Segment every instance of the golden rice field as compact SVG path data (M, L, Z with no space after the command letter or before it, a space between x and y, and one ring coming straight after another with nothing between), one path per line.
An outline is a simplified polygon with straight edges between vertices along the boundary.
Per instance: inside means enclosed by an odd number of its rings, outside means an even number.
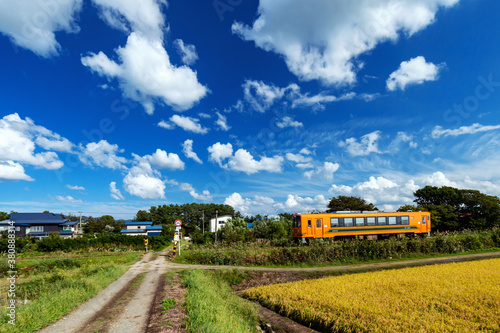
M244 296L295 320L325 332L500 332L500 258L480 261L448 264L348 275L259 287L246 290Z

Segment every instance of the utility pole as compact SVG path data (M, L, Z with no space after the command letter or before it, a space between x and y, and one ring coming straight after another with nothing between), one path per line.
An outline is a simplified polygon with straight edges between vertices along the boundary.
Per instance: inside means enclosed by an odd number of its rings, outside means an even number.
M83 232L81 228L81 216L82 212L80 210L79 212L80 216L79 221L79 226L78 235L83 234Z
M202 217L202 221L203 235L204 233L204 210L202 210L203 218Z
M216 209L215 225L215 244L217 244L217 232L218 220L217 222L218 216L218 212Z

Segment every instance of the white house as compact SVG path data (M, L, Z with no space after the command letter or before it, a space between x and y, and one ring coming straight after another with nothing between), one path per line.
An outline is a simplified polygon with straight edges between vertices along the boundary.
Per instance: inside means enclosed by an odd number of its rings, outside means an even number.
M217 217L217 230L218 230L225 225L226 222L234 216L230 215L222 215ZM216 219L215 217L210 219L210 226L209 231L211 232L215 232L216 230Z

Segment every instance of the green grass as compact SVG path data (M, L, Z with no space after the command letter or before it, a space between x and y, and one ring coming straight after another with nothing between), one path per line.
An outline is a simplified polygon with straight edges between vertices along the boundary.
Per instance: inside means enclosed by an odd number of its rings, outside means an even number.
M116 256L94 256L86 258L67 258L59 259L51 257L37 260L29 259L21 262L22 267L26 267L30 274L24 274L16 279L16 297L19 302L16 305L16 316L15 327L8 323L9 319L4 305L0 311L0 333L34 332L54 322L94 296L123 274L128 269L130 264L138 260L140 256L136 253L127 253ZM7 285L3 282L0 286L0 304L5 305L7 301ZM27 304L22 304L26 300Z
M181 257L174 259L178 263L197 264L246 266L285 267L315 267L390 261L475 253L496 252L500 247L500 228L487 231L468 231L437 234L429 238L406 238L400 239L392 238L385 240L369 240L339 241L331 242L318 240L307 246L270 247L257 244L249 244L239 247L233 247L196 246L191 250L185 251Z
M220 279L212 272L197 270L186 270L181 273L184 284L187 286L188 291L186 295L187 325L189 332L196 333L200 332L207 333L233 333L256 332L255 328L258 323L258 318L255 306L239 297L233 293L225 279Z
M162 313L165 313L165 311L172 309L176 304L177 303L175 299L169 298L170 299L166 299L162 300Z

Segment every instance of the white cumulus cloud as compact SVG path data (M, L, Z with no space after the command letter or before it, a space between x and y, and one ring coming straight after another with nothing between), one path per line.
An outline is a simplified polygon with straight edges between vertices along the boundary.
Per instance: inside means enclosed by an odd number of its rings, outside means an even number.
M21 180L30 181L34 181L34 179L27 175L26 176L24 168L21 164L11 161L0 161L0 182L5 181L17 181Z
M198 58L197 51L196 53L196 48L194 45L186 44L180 39L174 40L174 44L177 48L177 50L182 59L182 62L187 65L191 65L196 62Z
M221 167L236 171L243 172L249 175L262 171L275 172L281 172L284 159L283 157L277 155L272 157L266 157L264 156L257 160L245 149L239 149L233 154L233 149L231 144L221 144L219 142L207 148L210 154L209 160L218 163ZM223 165L223 163L227 158L227 163Z
M151 164L153 166L158 169L159 169L182 170L185 168L184 162L180 159L178 155L174 153L168 153L160 149L157 149L156 152L151 155L144 156Z
M342 1L320 0L311 1L295 0L281 1L263 0L259 2L258 16L251 26L238 22L233 24L232 31L243 39L255 42L256 47L282 55L290 71L303 80L312 80L319 79L329 84L352 84L356 82L356 73L365 65L358 57L372 50L379 44L388 41L396 42L402 34L409 37L433 23L439 9L453 6L459 0L395 0L391 1L381 0L362 0Z
M155 102L162 102L181 112L190 108L207 94L207 88L199 83L195 72L187 66L177 67L170 63L169 57L160 40L151 40L138 33L133 32L129 35L126 45L115 50L120 62L115 62L102 52L89 54L81 59L83 65L88 67L98 74L109 79L117 79L124 96L142 104L147 114L153 114Z
M261 157L260 161L255 160L253 156L249 152L244 149L239 149L230 159L228 162L228 167L232 170L236 171L240 171L250 175L261 171L276 172L282 172L282 165L284 161L283 157L279 156L270 157Z
M218 112L216 112L218 118L215 123L218 127L220 129L224 131L227 131L232 127L227 124L227 117Z
M226 159L232 156L233 151L233 147L230 143L224 144L220 144L222 143L218 142L207 148L208 152L210 153L209 160L217 163L221 166L222 166L222 162Z
M68 140L42 126L37 125L29 118L22 119L17 113L14 113L3 117L0 121L0 161L11 161L23 164L29 164L41 168L52 170L61 168L64 165L55 152L49 151L35 153L37 146L44 148L49 146L36 144L43 138L45 143L52 142L69 142ZM9 168L12 170L14 164L10 164Z
M406 86L412 85L421 84L425 81L433 81L437 80L440 69L444 66L444 64L436 65L426 61L423 56L418 56L420 57L413 58L408 61L403 61L398 69L392 73L390 75L386 82L386 86L389 91L393 91L397 89L405 90Z
M145 199L165 199L165 182L160 178L161 174L156 170L153 169L147 160L136 155L134 155L136 164L131 168L123 180L124 188L129 194Z
M61 196L57 195L56 198L57 200L65 202L76 203L82 203L82 200L76 199L70 196Z
M314 177L318 177L327 181L332 181L334 176L332 175L339 169L340 165L338 163L326 162L322 165L322 166L318 167L314 170L312 170L304 172L304 175L309 179L311 179L314 175Z
M187 158L190 158L194 160L198 163L203 164L202 160L198 157L198 156L193 150L193 140L188 139L182 144L183 150L184 153Z
M81 9L83 0L45 1L21 0L15 1L0 1L0 32L10 38L16 45L29 50L42 57L47 58L58 55L62 47L56 39L55 32L77 33L80 29L76 23L77 16Z
M126 169L124 164L128 162L126 158L116 155L123 152L125 150L120 149L118 145L109 143L105 140L102 140L96 143L94 142L89 143L85 146L80 146L81 149L80 160L84 163L88 165L95 165L100 167L104 167L112 169Z
M81 186L76 185L74 186L68 184L65 186L69 189L74 190L81 190L81 191L85 190L85 188Z
M111 197L116 200L125 200L125 199L121 192L116 186L116 182L111 182L109 186L110 192Z
M195 133L200 134L205 134L209 131L208 128L203 127L199 122L199 119L177 115L173 115L170 119L170 123L165 123L167 122L161 121L158 125L161 127L168 129L172 129L176 126L180 127L186 131Z
M372 153L381 153L378 148L377 141L380 137L380 131L376 131L365 135L361 137L359 143L356 138L350 138L339 142L339 146L344 148L353 156L364 156L368 155Z
M286 116L276 122L276 126L280 128L286 128L288 127L297 128L305 126L301 122L293 120L293 118Z

